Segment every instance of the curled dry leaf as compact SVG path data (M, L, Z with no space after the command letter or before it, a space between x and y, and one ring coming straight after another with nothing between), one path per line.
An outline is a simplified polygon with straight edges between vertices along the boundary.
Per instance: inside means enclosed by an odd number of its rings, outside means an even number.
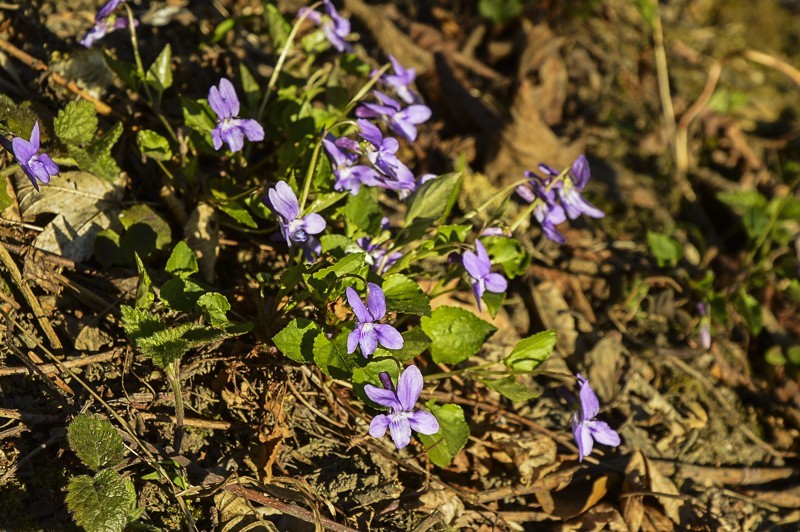
M39 215L46 214L56 215L36 238L33 243L34 247L62 256L76 262L80 262L89 258L93 252L94 241L98 233L116 223L121 208L120 201L124 193L125 176L121 174L113 182L83 171L70 171L62 173L49 184L41 187L41 192L37 192L21 170L13 174L13 181L17 196L20 213L24 221L34 222Z

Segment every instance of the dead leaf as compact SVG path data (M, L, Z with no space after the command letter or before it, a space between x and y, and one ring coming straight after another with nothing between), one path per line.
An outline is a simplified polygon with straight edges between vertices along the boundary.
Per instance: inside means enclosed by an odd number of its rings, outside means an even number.
M632 455L625 472L626 476L624 481L622 490L623 494L646 491L649 489L648 474L644 455L638 450ZM636 532L641 529L645 511L642 495L630 495L622 498L621 504L623 517L628 527L632 532Z
M532 295L541 320L545 328L557 330L557 345L563 354L568 355L574 353L576 340L578 335L575 326L575 320L571 314L570 309L561 292L553 282L545 281L532 287Z
M619 373L624 363L623 353L625 349L622 344L620 333L613 331L598 342L585 356L588 377L593 389L601 400L602 403L607 403L613 400L619 388Z
M608 492L612 483L611 477L606 475L589 479L588 482L584 480L576 480L564 489L557 492L552 492L553 508L550 514L565 520L570 519L585 512L597 504Z
M41 214L56 214L55 218L49 222L33 242L34 247L56 254L76 262L80 262L90 257L93 252L94 240L98 233L116 223L120 208L120 201L123 195L125 179L121 174L113 183L84 171L74 171L64 172L53 179L49 185L42 185L38 193L22 171L14 172L13 180L17 196L20 213L25 221L32 222Z
M546 466L556 466L556 443L550 438L544 435L530 434L524 437L520 436L498 435L495 441L500 449L512 460L520 475L520 483L527 486L554 468ZM497 452L492 455L497 458Z
M449 524L458 518L463 514L465 508L463 503L459 497L451 490L441 487L431 486L430 489L420 496L420 501L424 504L420 511L429 512L436 510L442 515L443 524Z
M213 282L216 262L219 254L219 234L216 211L213 207L205 203L199 203L190 216L184 228L184 236L188 245L196 254L200 273L204 281L209 283Z
M493 152L487 155L486 174L493 183L507 185L521 178L524 171L536 169L539 163L546 163L558 168L565 167L584 151L580 142L570 144L555 134L548 124L559 120L566 95L567 74L559 54L560 43L546 25L535 26L523 19L523 26L526 42L521 58L528 58L521 61L518 76L519 85L510 108L511 119L496 138Z

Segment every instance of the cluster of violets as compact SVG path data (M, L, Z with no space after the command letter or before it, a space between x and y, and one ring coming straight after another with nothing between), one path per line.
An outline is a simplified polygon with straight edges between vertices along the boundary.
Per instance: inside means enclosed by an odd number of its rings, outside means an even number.
M560 244L565 244L566 240L563 234L557 230L555 226L565 222L567 218L575 221L582 213L593 218L604 218L604 213L590 203L582 196L582 192L590 177L590 169L586 155L580 155L569 168L559 172L547 164L539 164L539 170L543 177L526 170L525 175L529 180L528 184L517 187L517 192L522 199L529 203L538 202L534 208L533 214L542 227L546 237Z
M361 187L376 187L395 191L402 200L433 175L424 175L417 180L412 171L396 156L401 144L397 138L384 135L380 125L411 144L417 139L417 126L431 118L431 111L411 88L416 75L413 69L406 69L390 54L392 72L381 76L380 81L393 90L399 101L378 90L372 91L377 102L363 104L355 110L360 140L329 135L322 139L322 145L332 166L336 190L357 194ZM590 176L587 159L582 154L568 169L560 173L543 163L538 167L544 178L526 171L530 183L517 188L518 194L529 203L538 202L533 212L548 238L560 243L566 241L555 225L584 214L598 219L604 214L583 198L581 193ZM440 425L432 413L414 409L424 384L421 372L414 364L399 373L396 389L388 373L379 374L383 388L366 384L365 393L374 403L389 409L389 413L376 415L370 425L369 434L377 438L383 437L388 429L397 449L409 445L412 431L428 435L437 433ZM403 337L394 326L380 322L387 313L385 294L377 284L368 283L364 302L352 287L346 287L346 298L355 315L355 327L347 339L348 354L360 349L365 358L372 356L379 346L391 350L403 349ZM316 236L326 229L326 220L316 212L302 215L297 195L289 184L279 180L263 200L276 216L282 236L289 247L299 247L310 262L320 253L320 242ZM217 86L211 87L208 97L209 106L217 114L217 124L210 134L216 150L227 144L231 152L241 151L245 138L252 142L264 140L264 129L256 120L239 118L240 103L232 83L223 77ZM579 460L590 454L595 441L612 446L620 445L619 435L604 422L595 420L599 410L599 401L585 378L578 374L580 405L573 415L573 433L579 449ZM38 121L32 129L30 140L12 138L12 148L17 162L37 190L60 170L47 153L40 153L40 135ZM474 251L466 250L459 259L469 277L479 311L484 292L503 293L507 288L507 280L500 274L491 272L491 260L483 243L476 238ZM330 0L323 0L324 14L304 8L298 13L319 26L333 47L340 52L353 50L347 39L350 34L350 22L338 13ZM114 17L114 11L126 0L110 0L97 13L94 26L80 42L88 47L111 31L125 26L125 20ZM403 256L398 252L390 252L369 237L361 237L356 242L376 271L380 274ZM502 231L489 229L482 236L502 235ZM382 229L389 232L388 219L383 218Z

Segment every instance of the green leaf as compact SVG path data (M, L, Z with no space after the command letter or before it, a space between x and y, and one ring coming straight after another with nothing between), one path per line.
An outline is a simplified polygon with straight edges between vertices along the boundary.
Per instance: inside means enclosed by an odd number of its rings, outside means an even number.
M377 199L377 190L362 186L358 194L348 196L344 212L348 237L360 232L370 235L374 235L381 231L381 222L383 215L383 211L380 206Z
M241 81L245 99L246 108L251 112L247 113L251 116L256 114L258 110L259 101L261 97L260 88L258 83L244 63L240 63L239 68Z
M157 161L167 161L172 158L172 154L169 142L166 138L154 131L146 129L138 130L137 137L137 145L141 153L145 156Z
M443 225L438 228L437 233L437 239L443 243L465 242L467 236L472 229L472 226L468 224L462 224L460 225Z
M155 235L154 249L161 250L171 243L172 239L171 229L167 221L151 207L145 204L136 204L122 211L119 216L119 220L126 230L131 230L132 227L138 224L143 224L149 226ZM136 238L140 238L139 234Z
M68 145L68 151L81 169L108 180L113 180L118 176L121 171L115 160L111 154L111 150L122 134L122 124L118 122L103 135L84 148L78 146L73 144Z
M507 398L513 402L524 402L537 397L541 394L532 390L518 381L515 376L511 375L501 379L490 380L486 379L479 379L483 384Z
M191 348L201 346L229 336L228 332L205 328L193 323L186 323L168 328L163 320L148 310L133 308L122 304L121 308L123 325L130 341L144 356L151 358L156 366L163 368L180 357Z
M349 380L353 372L358 366L358 359L361 355L356 352L350 353L347 352L347 337L351 331L345 329L332 341L327 338L324 332L319 333L314 340L313 345L313 359L322 372L334 378Z
M485 291L481 298L490 314L491 317L494 318L504 302L506 298L506 292L496 293Z
M427 316L431 316L430 300L416 282L401 274L392 274L387 277L383 284L382 289L386 297L386 303L388 311L393 311L401 313L422 315Z
M353 276L366 277L369 267L366 261L366 253L353 253L345 256L329 267L323 268L312 274L303 274L305 281L315 292L315 296L322 301L331 299L337 296L344 291L346 284L336 282L344 276ZM336 283L336 289L329 293Z
M519 16L522 10L522 5L520 0L478 0L478 11L482 17L489 19L498 24L507 22Z
M363 366L354 367L350 381L352 382L354 391L361 400L368 404L381 409L386 408L381 405L377 405L370 400L364 391L364 387L367 383L383 389L379 374L385 372L389 374L393 382L397 383L398 379L399 367L397 360L392 357L380 357L374 354Z
M235 27L236 23L235 19L231 18L226 18L221 21L217 26L214 31L212 37L212 42L219 43L225 36L229 32Z
M402 333L404 344L400 350L388 350L381 347L377 348L373 356L376 357L393 357L403 362L410 360L424 352L431 344L431 339L424 333L420 327L416 327Z
M305 318L295 318L273 337L273 341L275 345L284 355L298 363L309 363L314 361L314 352L315 339L321 332L320 326Z
M333 251L337 251L340 258L346 254L356 252L363 252L363 249L353 240L343 235L335 234L331 234L327 235L323 235L320 239L323 253L329 253Z
M766 351L764 357L766 362L774 366L786 366L787 360L783 355L781 346L775 345L777 346L773 346Z
M5 175L0 174L0 212L4 211L7 208L12 205L14 201L8 193L8 181Z
M754 240L758 238L766 231L769 226L769 217L765 209L758 207L747 207L742 217L742 221L749 236Z
M218 207L221 211L246 227L255 228L259 226L252 216L249 210L244 207L239 201L230 201L219 205Z
M122 323L129 340L136 347L140 339L149 336L165 329L166 325L163 320L153 313L146 309L136 308L130 307L126 305L121 305Z
M556 344L556 332L553 330L547 330L538 333L530 337L520 340L510 354L504 358L503 362L509 368L515 371L528 372L536 370L550 355L554 349Z
M65 143L72 143L80 145L87 145L93 140L98 124L97 114L94 106L91 102L84 100L69 102L66 107L59 112L55 120L54 127L56 136Z
M263 14L272 44L274 49L282 48L285 44L291 31L291 26L283 17L276 6L271 3L264 3Z
M163 369L176 360L180 359L192 346L192 343L183 336L193 329L200 329L200 327L192 323L185 323L177 326L155 332L151 335L141 338L137 341L136 345L143 355L151 359L156 366Z
M67 436L70 446L77 456L91 469L95 471L108 467L113 467L124 459L125 449L121 436L109 421L99 416L80 414L70 423L67 432Z
M199 271L197 260L193 250L184 241L180 241L176 245L166 264L166 271L174 276L184 278L188 277Z
M647 231L647 235L648 245L651 252L656 259L658 266L662 268L666 266L671 267L675 267L683 256L683 249L680 243L676 240L664 234L651 231Z
M160 94L173 85L173 78L171 64L172 54L170 45L168 42L156 59L147 71L145 79L147 83L151 86Z
M767 204L767 200L762 194L755 190L739 190L741 191L729 192L719 192L716 196L718 200L732 207L743 209L748 208L765 208Z
M752 296L743 290L740 290L735 300L735 306L744 319L749 329L754 337L759 335L764 325L764 319L761 304Z
M183 312L192 312L199 299L206 291L201 285L191 280L177 277L166 281L161 287L159 294L160 299L171 309Z
M185 125L190 128L202 134L210 134L211 130L215 128L215 121L212 117L212 111L205 100L195 101L181 96L180 98Z
M461 174L456 172L443 175L430 180L423 184L411 197L408 202L408 207L405 217L405 230L409 233L405 236L412 240L419 237L431 226L447 215L455 203L462 182Z
M425 404L439 422L440 428L439 432L433 435L425 435L419 434L419 438L426 447L431 462L440 467L446 467L465 445L468 440L470 433L469 427L465 420L464 413L460 406L451 404L439 406L432 400Z
M197 304L214 327L220 328L229 322L226 314L232 307L225 296L217 292L210 292L204 294L197 299Z
M76 523L88 532L122 532L130 520L136 513L136 493L132 482L111 469L103 469L94 478L83 475L77 476L71 479L68 485L66 499L67 506Z
M496 328L468 311L458 307L443 306L434 310L430 317L421 317L421 326L426 335L431 338L432 342L430 347L431 355L436 363L455 364L466 360L479 351L485 340L495 332Z
M150 308L154 301L155 296L150 278L138 254L134 254L139 278L137 285L135 300L135 304L136 308Z
M492 264L498 265L503 268L505 274L509 279L524 274L531 262L531 257L517 239L498 236L481 237L481 240L492 260Z

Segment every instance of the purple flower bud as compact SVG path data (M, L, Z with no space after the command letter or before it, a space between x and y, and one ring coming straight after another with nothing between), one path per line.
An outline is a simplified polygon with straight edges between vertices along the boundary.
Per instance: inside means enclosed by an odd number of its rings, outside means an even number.
M245 137L252 142L264 140L264 129L256 120L238 118L240 104L232 83L227 78L222 78L218 87L212 86L209 92L208 99L209 105L218 117L218 123L211 133L214 149L219 150L222 146L223 142L228 144L231 152L236 152L242 149Z
M374 417L370 425L369 434L377 439L384 436L388 427L393 441L398 449L404 449L410 442L412 430L422 434L429 435L436 434L439 430L439 424L434 415L426 411L414 409L421 393L424 383L421 371L414 365L410 365L399 376L396 391L392 385L391 380L387 384L382 373L381 378L384 387L380 388L369 384L365 385L365 393L373 402L390 409L390 414L380 414Z
M37 180L44 184L48 184L52 176L59 174L59 168L47 153L39 153L40 143L40 134L38 121L36 121L31 133L30 141L17 137L12 138L12 149L16 160L37 191L39 191L39 186Z

